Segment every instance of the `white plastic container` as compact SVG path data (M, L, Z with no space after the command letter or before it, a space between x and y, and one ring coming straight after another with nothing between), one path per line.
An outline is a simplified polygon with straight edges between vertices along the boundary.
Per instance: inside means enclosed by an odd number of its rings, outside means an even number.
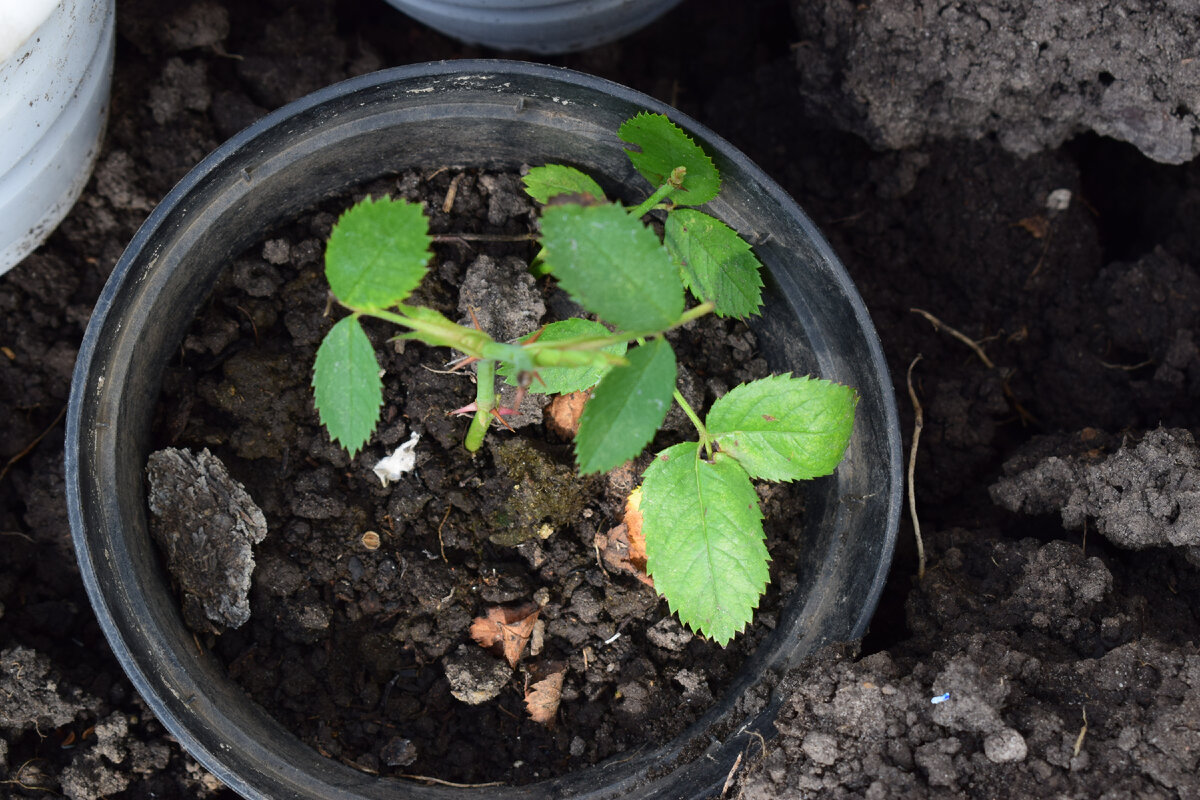
M638 30L678 4L681 0L387 0L390 4L417 20L443 33L470 44L480 44L502 50L518 50L542 54L562 53L579 50L613 41Z
M0 0L0 275L9 270L38 246L66 215L86 184L98 154L106 120L111 81L114 43L115 0Z

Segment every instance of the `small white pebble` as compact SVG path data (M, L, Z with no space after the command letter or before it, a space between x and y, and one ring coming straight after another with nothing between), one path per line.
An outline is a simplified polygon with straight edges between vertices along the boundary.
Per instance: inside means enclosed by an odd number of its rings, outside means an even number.
M994 763L1007 763L1023 761L1028 754L1028 746L1023 736L1017 731L1011 728L1005 728L987 736L983 743L985 756Z
M1047 209L1055 212L1068 210L1072 199L1072 194L1071 190L1064 188L1060 188L1049 193L1046 202Z
M391 481L398 481L403 474L411 471L415 468L416 462L415 447L420 437L419 433L413 430L408 441L402 444L390 455L380 461L374 466L373 471L380 479L383 486L387 487Z

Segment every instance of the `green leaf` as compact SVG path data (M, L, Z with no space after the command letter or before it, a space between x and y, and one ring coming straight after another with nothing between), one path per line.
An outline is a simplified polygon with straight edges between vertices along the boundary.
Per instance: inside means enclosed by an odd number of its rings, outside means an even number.
M376 427L382 403L382 381L373 347L355 316L347 316L334 325L326 335L318 350L314 366L313 381L315 404L321 420L332 440L341 444L353 457L369 438Z
M598 200L605 200L604 192L594 179L577 169L565 165L551 164L532 168L523 179L525 189L528 195L538 202L545 204L553 197L565 194L587 194Z
M542 219L542 244L545 250L545 262L562 287L580 304L603 319L625 330L646 332L661 331L677 321L684 308L684 290L677 268L654 232L619 206L608 204L590 206L568 205L546 207Z
M657 590L684 624L725 646L750 620L769 579L767 552L758 498L749 476L736 460L718 452L711 463L698 457L699 443L690 442L673 446L659 453L644 475L641 504L648 570Z
M619 130L619 137L627 143L640 147L640 152L630 149L626 150L635 168L655 187L663 186L676 167L683 166L686 170L683 189L673 194L672 199L677 203L687 205L700 205L714 199L719 191L721 178L709 155L680 128L663 115L644 112L624 122Z
M738 460L750 475L756 478L779 481L807 479L831 473L841 460L851 435L857 396L854 389L828 381L785 374L761 379L736 387L713 404L706 418L706 428L724 453Z
M325 253L325 273L331 289L340 302L354 309L385 309L401 302L415 289L425 275L431 254L427 220L420 205L403 200L382 199L375 201L368 197L343 213L330 234Z
M716 315L730 317L741 317L758 314L762 303L761 294L762 282L760 274L761 264L751 251L748 243L722 221L695 209L679 209L669 214L665 223L664 244L681 266L684 283L698 299L714 301Z
M534 379L528 388L530 392L549 394L564 394L585 390L594 386L611 370L611 365L599 366L569 367L542 367L536 371L541 380ZM574 339L607 337L612 334L605 326L592 320L573 318L552 323L544 327L537 341L541 343L550 343ZM509 385L517 385L514 365L504 362L497 369ZM620 342L600 349L600 351L623 357L627 349L627 342ZM527 341L535 334L531 334L521 340Z
M651 440L669 411L676 379L676 359L670 345L664 338L658 338L628 351L628 365L614 367L598 384L581 417L575 443L577 464L582 474L605 471L612 469L637 456Z

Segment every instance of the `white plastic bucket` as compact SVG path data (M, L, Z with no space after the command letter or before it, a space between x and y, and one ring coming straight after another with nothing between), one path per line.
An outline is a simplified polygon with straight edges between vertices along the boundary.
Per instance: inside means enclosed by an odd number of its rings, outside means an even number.
M417 20L443 33L470 44L480 44L503 50L517 50L545 54L570 52L614 41L641 28L678 4L681 0L387 0L390 4Z
M9 270L40 244L67 214L87 182L98 154L107 116L114 46L115 0L3 0L0 4L0 275Z

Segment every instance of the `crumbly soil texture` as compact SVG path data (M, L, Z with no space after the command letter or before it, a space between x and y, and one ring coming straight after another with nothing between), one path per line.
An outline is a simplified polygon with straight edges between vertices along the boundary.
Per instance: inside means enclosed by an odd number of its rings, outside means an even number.
M548 60L630 85L690 113L750 156L809 212L849 271L880 334L897 398L905 447L914 439L907 371L924 416L914 474L927 566L920 580L912 524L902 524L887 588L863 640L821 652L780 681L777 735L746 746L725 798L1200 798L1200 588L1197 569L1200 468L1200 263L1200 166L1154 164L1133 148L1089 133L1020 159L995 137L925 140L901 150L874 150L842 125L856 110L828 106L855 83L843 66L884 51L863 44L848 63L811 22L859 19L852 4L824 0L798 10L782 0L744 4L734 16L719 0L691 0L624 42ZM584 486L570 524L538 519L555 532L514 547L488 541L495 517L534 484L505 471L505 448L516 448L511 465L554 481L570 462L567 444L524 427L495 433L474 464L457 460L463 422L444 413L473 399L469 376L434 374L447 356L411 343L398 353L380 328L370 330L389 371L388 413L367 458L351 462L316 434L307 386L308 359L326 325L319 245L336 207L271 236L234 263L180 357L161 419L161 443L211 448L274 525L254 552L247 623L198 635L272 714L327 703L295 727L332 756L381 773L427 774L434 751L462 778L527 780L654 740L628 730L656 713L649 686L680 707L694 691L718 694L737 658L672 634L653 644L666 610L634 577L600 571L589 542L619 517L617 493L607 478ZM188 756L147 710L106 645L75 568L63 496L61 414L87 317L121 252L157 202L207 153L261 115L322 86L384 66L495 53L444 39L371 0L173 0L119 3L116 75L109 127L95 173L78 204L44 246L0 281L0 796L233 800L235 795ZM544 648L514 669L472 643L464 629L483 608L543 598ZM449 696L446 670L462 646L503 666L497 699L471 707ZM525 671L559 659L569 664L556 728L524 720ZM1123 46L1097 78L1104 97L1129 97L1154 57ZM367 463L405 441L420 431L416 471L384 489ZM217 442L204 426L254 407L268 408L271 425ZM502 758L477 762L460 715L514 740ZM439 243L439 260L464 278L483 249ZM1113 110L1122 125L1156 124L1158 97ZM874 85L883 107L902 106L914 85L903 77ZM458 298L432 284L426 300L459 319ZM416 177L429 184L436 217L452 174ZM251 645L287 629L271 646L296 657L274 659ZM259 392L266 375L291 380L291 392ZM488 252L497 265L530 255L519 247ZM1008 92L1008 77L988 75L987 84ZM978 28L1000 18L980 5ZM365 531L380 535L376 551L362 543ZM688 391L715 391L700 375Z
M454 369L452 351L394 338L403 331L384 323L367 325L386 377L380 428L356 458L331 443L313 408L310 381L316 346L342 312L328 312L328 287L323 278L323 244L336 217L352 199L390 194L428 207L435 244L429 275L411 299L506 341L581 310L547 278L538 284L526 270L537 246L527 239L535 210L516 175L432 168L379 181L301 218L233 260L183 341L184 357L168 369L156 428L159 446L212 451L265 514L269 533L257 546L221 563L207 586L181 586L185 616L251 697L320 753L376 775L422 774L460 783L528 782L662 742L706 711L773 623L780 590L792 587L802 498L799 486L762 487L775 584L749 631L725 649L685 631L650 587L633 574L605 564L603 537L621 522L626 499L653 453L696 432L677 408L647 454L608 476L578 476L570 443L541 419L549 398L531 391L514 416L492 426L482 450L472 456L462 445L469 416L450 414L476 396L472 369ZM701 409L733 385L767 374L745 324L712 317L669 334L682 366L680 383ZM515 667L471 639L472 621L502 607L532 641ZM181 517L209 519L169 485L151 492L151 528L178 528ZM546 675L564 672L558 711L548 722L534 722L525 708L526 692ZM248 559L254 569L247 624L215 599ZM209 523L204 548L172 569L176 583L194 584L204 565L226 550ZM384 484L371 467L415 435L415 468ZM226 517L247 518L230 499ZM245 538L231 527L230 542ZM217 483L205 469L204 486Z

